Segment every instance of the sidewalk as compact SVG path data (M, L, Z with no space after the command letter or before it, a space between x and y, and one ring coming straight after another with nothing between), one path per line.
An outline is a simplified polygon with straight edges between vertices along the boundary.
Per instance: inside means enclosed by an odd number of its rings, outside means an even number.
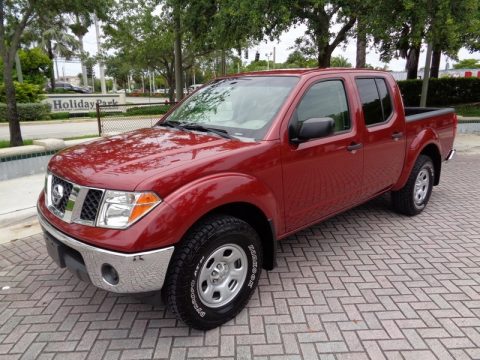
M44 185L45 174L37 174L5 181L0 181L0 196L2 203L0 210L0 227L2 230L0 233L0 244L33 235L41 232L36 216L36 201Z

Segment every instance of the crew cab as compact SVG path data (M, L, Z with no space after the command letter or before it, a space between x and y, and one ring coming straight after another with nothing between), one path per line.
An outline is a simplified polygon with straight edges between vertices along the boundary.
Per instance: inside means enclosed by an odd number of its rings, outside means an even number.
M56 154L49 163L44 190L38 199L38 216L44 231L48 252L60 267L67 267L80 278L108 291L124 293L161 293L165 302L178 318L197 329L210 329L230 320L246 305L258 282L262 268L269 270L275 268L277 241L309 226L387 192L391 192L393 208L399 213L411 216L421 213L429 201L433 186L439 184L442 162L452 158L457 119L452 109L404 108L399 88L391 75L385 72L347 69L304 69L247 73L216 79L186 98L162 118L155 126L105 138L69 148Z

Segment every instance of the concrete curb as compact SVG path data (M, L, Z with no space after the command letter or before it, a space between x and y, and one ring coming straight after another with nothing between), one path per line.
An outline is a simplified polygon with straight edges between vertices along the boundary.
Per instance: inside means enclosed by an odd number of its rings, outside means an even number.
M60 150L64 148L79 144L87 141L96 139L99 137L93 137L89 138L85 138L70 140L57 139L53 138L47 139L41 139L33 140L33 145L29 145L14 147L0 149L0 159L5 158L10 158L18 156L25 156L42 153L50 152L56 150Z

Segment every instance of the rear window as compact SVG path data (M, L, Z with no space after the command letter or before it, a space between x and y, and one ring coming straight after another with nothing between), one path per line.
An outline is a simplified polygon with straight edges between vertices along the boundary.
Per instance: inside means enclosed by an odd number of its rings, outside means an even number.
M391 99L385 80L382 78L362 78L360 79L356 79L356 82L362 105L365 123L367 126L382 123L386 121L389 118L393 111Z

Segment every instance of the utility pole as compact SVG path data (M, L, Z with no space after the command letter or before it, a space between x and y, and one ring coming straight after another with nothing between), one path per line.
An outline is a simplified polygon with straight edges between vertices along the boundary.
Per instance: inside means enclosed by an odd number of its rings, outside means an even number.
M101 90L102 94L106 94L107 93L104 73L104 65L102 60L100 60L99 63L99 70L100 76ZM97 52L97 54L102 52L101 51L100 32L99 23L97 18L94 14L94 19L96 32Z
M276 47L273 47L273 56L272 69L276 68L275 67L276 57Z
M421 96L420 103L420 107L425 107L426 105L427 100L428 88L430 72L431 65L432 51L432 44L430 41L427 46L426 61L425 60L424 74L423 79Z

